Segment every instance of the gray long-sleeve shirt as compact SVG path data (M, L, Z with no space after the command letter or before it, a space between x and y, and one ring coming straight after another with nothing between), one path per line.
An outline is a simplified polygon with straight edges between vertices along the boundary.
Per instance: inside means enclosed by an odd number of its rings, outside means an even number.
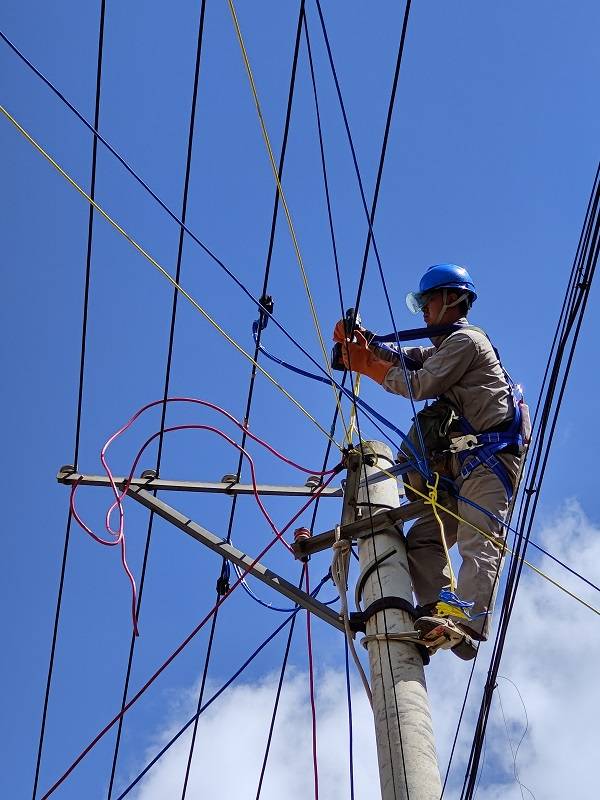
M512 418L513 408L510 388L499 361L487 336L478 330L467 329L457 331L435 340L433 346L403 348L402 353L414 362L419 368L407 372L414 400L432 399L443 395L451 401L457 410L477 432L493 429ZM397 364L386 375L382 385L388 391L409 398L405 374L398 355L382 348L375 347L378 356ZM518 457L503 454L502 459L513 474L518 465ZM467 318L462 318L459 323L468 324Z

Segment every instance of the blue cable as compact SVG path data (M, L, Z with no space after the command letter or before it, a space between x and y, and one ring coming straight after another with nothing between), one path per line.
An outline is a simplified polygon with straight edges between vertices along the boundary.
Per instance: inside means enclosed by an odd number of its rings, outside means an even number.
M252 661L283 628L288 625L300 609L296 609L287 619L276 628L229 679L201 708L197 713L192 716L178 732L169 741L117 798L117 800L122 800L140 781L166 752L210 705L232 684Z
M212 696L185 724L169 741L117 798L117 800L122 800L139 782L168 750L194 722L239 676L256 657L292 620L301 609L298 605L291 613L255 650L227 681ZM311 593L311 597L316 597L321 588L329 579L329 572Z
M375 421L373 417L401 437L403 441L413 454L415 461L411 461L411 465L425 476L429 478L429 473L423 471L419 466L419 457L414 447L404 432L359 397L355 397L354 393L327 377L320 376L302 369L283 360L268 351L258 339L259 327L262 331L266 326L266 320L263 324L258 320L253 323L252 331L255 343L262 354L270 360L299 375L315 381L336 386L348 398L360 406L369 420L394 448L400 449L398 442L390 438Z
M262 600L250 587L245 578L241 580L241 585L244 591L256 602L260 605L269 610L284 613L291 613L295 611L295 606L293 607L282 608ZM322 601L324 605L331 606L335 604L339 599L339 595L328 601ZM233 566L239 578L240 576L240 570L237 566Z
M371 414L393 431L402 437L411 450L418 462L418 457L412 445L406 438L405 434L363 400L356 398L357 402L380 433L396 448L400 449L398 443L393 441L377 424L371 417ZM262 344L258 347L266 357L286 368L310 379L329 384L329 378L324 378L296 367L275 356L265 349ZM600 592L599 587L533 541L529 543L537 550L551 559L595 590ZM404 331L396 331L392 333L374 337L374 341L381 342L392 341L394 336L400 337L402 341L407 341L428 330L427 328L421 328ZM466 503L500 524L514 534L518 535L517 531L490 511L461 495L455 495L457 499ZM429 331L432 335L443 334L449 327L453 330L457 329L455 326L435 326L436 330ZM403 470L407 467L412 467L424 474L416 462L410 461ZM345 395L352 398L350 391L340 386ZM256 340L255 322L253 326L253 334ZM442 480L454 484L442 476ZM389 471L394 473L394 467Z

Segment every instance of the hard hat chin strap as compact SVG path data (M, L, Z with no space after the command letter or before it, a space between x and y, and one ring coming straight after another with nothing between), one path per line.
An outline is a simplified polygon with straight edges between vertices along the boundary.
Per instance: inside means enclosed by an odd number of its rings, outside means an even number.
M433 324L439 324L447 310L460 304L463 300L467 299L468 301L469 293L468 292L464 292L454 301L450 303L447 302L447 298L449 289L444 287L443 292L443 304L441 309L436 319Z

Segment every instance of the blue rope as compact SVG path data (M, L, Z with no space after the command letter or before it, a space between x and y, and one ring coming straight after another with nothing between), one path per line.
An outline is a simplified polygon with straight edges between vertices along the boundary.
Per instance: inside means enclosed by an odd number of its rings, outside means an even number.
M263 323L257 320L253 324L252 329L254 340L260 351L266 358L295 373L312 380L326 384L333 384L347 397L358 405L376 428L396 450L400 449L398 442L390 438L375 421L376 419L399 436L412 453L415 460L411 465L425 476L429 478L429 473L421 468L419 457L414 447L404 432L359 397L355 397L354 393L327 377L320 376L302 369L283 360L268 351L258 339L258 330L266 328L266 319Z
M117 798L117 800L122 800L139 782L168 750L209 706L213 704L259 654L294 618L301 609L298 605L293 612L262 642L237 670L185 724L169 741ZM311 597L316 597L321 588L329 579L328 573L311 593Z
M269 610L284 613L293 613L296 607L287 607L285 608L276 606L271 603L262 600L250 587L245 578L241 580L241 585L244 591L256 602L260 605ZM339 594L331 600L327 601L322 601L324 605L331 606L339 601ZM240 576L239 568L234 567L237 575Z
M406 438L405 434L363 400L356 398L357 402L380 433L395 447L399 449L398 443L392 440L371 417L372 415L388 428L400 436L409 447L415 457L416 461L409 461L403 471L407 468L412 467L428 477L428 473L424 473L420 467L418 457L412 445ZM432 335L438 335L447 332L447 328L458 329L453 326L434 326L430 329L426 328L399 331L375 337L375 341L380 342L391 341L393 336L399 336L402 341L416 338L416 335L428 333ZM329 378L324 378L294 366L273 355L260 344L260 350L266 357L286 368L310 379L325 383L330 383ZM529 544L594 589L600 592L600 588L595 584L570 567L558 558L531 540ZM475 508L516 535L517 531L490 511L461 495L454 495L460 500ZM340 386L346 396L352 398L350 391ZM256 339L255 322L253 326L253 334ZM382 480L388 476L382 474ZM394 473L394 467L389 471ZM442 477L447 482L454 483Z

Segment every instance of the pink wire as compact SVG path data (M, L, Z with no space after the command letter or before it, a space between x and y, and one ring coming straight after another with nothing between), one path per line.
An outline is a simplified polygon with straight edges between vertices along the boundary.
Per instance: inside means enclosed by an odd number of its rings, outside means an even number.
M268 552L278 539L278 537L274 537L237 579L226 594L220 598L211 610L154 673L141 688L128 702L118 714L114 716L85 748L43 796L40 800L47 800L66 779L84 758L105 735L125 714L137 701L167 667L179 654L213 616L225 600L229 598L235 589L239 586L255 564ZM300 509L279 532L280 537L284 534L304 512L320 495L335 477L336 470L315 492Z
M281 536L265 507L258 492L254 460L248 452L221 430L212 426L196 424L184 424L165 428L163 433L168 433L183 430L207 430L221 437L243 454L248 461L250 466L252 487L254 496L264 517L275 534L287 548L289 552L293 552L292 548ZM154 439L161 435L159 431L148 438L136 456L132 468L124 486L123 490L107 512L106 521L107 529L116 537L120 532L110 529L110 518L115 508L122 508L120 501L126 496L130 488L134 473L141 457L146 448L151 444ZM116 485L107 463L104 469L111 474L111 485Z
M142 414L151 408L164 403L181 402L196 404L217 411L240 428L251 438L287 464L305 472L322 476L335 474L335 469L320 471L311 470L296 463L282 454L262 439L251 432L245 424L240 422L224 409L210 402L196 398L176 397L151 402L141 408L107 440L100 453L101 462L109 480L115 499L105 515L105 529L115 540L106 540L96 534L82 519L78 513L75 504L75 495L79 486L79 481L73 485L70 497L70 507L74 518L81 528L98 543L105 546L113 546L120 545L122 564L131 586L131 610L134 635L139 635L137 620L137 589L135 579L127 563L124 527L125 518L122 500L128 493L133 477L142 454L154 439L161 435L160 431L148 438L137 454L122 492L118 490L106 457L106 453L115 440L126 432ZM179 430L207 430L220 436L237 449L249 460L254 496L264 517L275 534L291 552L291 547L282 537L269 515L258 494L254 462L249 453L226 434L213 426L189 424L169 427L163 430L162 434ZM116 531L111 528L111 517L117 507L119 515L119 527Z
M197 398L179 397L174 397L161 400L152 401L141 408L119 429L111 436L104 446L101 452L101 459L113 442L117 438L129 429L136 420L146 411L151 408L164 403L191 403L212 409L221 414L243 431L251 438L274 455L289 465L309 474L323 476L332 474L335 469L320 471L307 468L295 462L282 454L264 440L252 433L246 424L239 421L229 412L217 405Z
M314 787L314 799L318 800L319 796L318 762L317 747L317 729L316 706L314 684L314 675L311 624L311 614L307 611L306 615L307 627L307 643L309 674L309 688L312 724L312 751L313 765ZM305 591L310 595L309 572L307 564L305 575Z
M103 539L93 532L80 517L75 506L75 494L80 484L77 481L72 487L70 497L70 506L71 512L78 525L97 542L105 546L112 546L121 545L121 561L130 583L132 592L132 620L135 637L139 635L137 623L137 591L135 579L127 563L125 538L124 533L124 516L122 508L119 502L120 514L120 527L117 533L112 532L116 537L114 541L108 541ZM114 481L110 481L114 486Z

